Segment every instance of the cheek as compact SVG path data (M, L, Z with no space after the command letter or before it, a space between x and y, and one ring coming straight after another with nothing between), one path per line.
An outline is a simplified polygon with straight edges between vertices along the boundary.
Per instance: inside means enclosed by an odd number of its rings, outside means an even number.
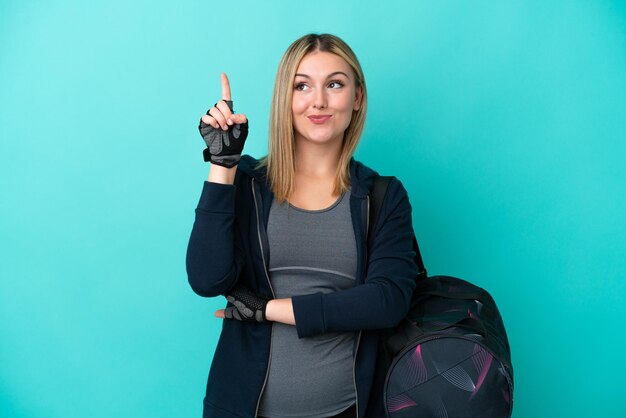
M303 106L302 101L294 97L292 100L292 119L293 127L295 131L300 131L303 123L302 118L304 113L306 109L306 106Z
M336 106L337 109L341 109L343 111L352 111L354 99L354 95L353 92L350 92L346 94L343 94L337 97Z
M341 114L340 118L342 127L344 130L348 127L351 121L353 113L353 106L354 98L351 94L347 94L340 97L337 97L336 108Z
M295 115L301 114L305 111L307 107L305 101L301 99L303 98L299 98L295 95L292 99L292 113Z

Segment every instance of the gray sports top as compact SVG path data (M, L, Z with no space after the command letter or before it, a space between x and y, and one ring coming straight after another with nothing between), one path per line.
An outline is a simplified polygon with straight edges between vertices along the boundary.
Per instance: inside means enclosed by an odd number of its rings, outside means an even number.
M279 206L275 201L271 205L267 229L270 250L269 271L270 280L277 298L287 298L295 295L319 292L328 293L354 287L357 262L356 245L350 211L350 191L348 190L330 207L314 211L297 208L286 202ZM355 403L355 390L353 374L353 345L356 333L327 333L299 340L295 326L273 323L269 373L260 404L259 416L274 418L300 417L321 418L338 414Z

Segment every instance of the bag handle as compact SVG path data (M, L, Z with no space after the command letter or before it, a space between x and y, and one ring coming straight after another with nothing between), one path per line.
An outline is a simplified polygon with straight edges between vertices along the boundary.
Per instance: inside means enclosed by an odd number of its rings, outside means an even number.
M415 290L415 301L426 297L433 296L449 299L470 300L477 300L483 302L484 305L490 307L494 304L493 299L489 293L484 289L458 278L450 276L432 276L426 281L419 282ZM461 290L450 290L461 285Z

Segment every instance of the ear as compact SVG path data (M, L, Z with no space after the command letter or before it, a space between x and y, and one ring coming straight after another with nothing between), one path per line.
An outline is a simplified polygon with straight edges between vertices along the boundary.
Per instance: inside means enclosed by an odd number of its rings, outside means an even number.
M356 89L356 95L354 104L353 109L354 111L358 111L360 109L362 101L363 95L363 91L362 86L358 86Z

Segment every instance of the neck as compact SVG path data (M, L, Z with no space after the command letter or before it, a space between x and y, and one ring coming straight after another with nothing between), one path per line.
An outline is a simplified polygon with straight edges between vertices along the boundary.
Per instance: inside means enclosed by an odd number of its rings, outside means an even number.
M334 141L324 144L316 144L309 141L298 141L296 138L295 155L295 168L296 174L309 177L322 178L335 178L341 152L342 141Z

